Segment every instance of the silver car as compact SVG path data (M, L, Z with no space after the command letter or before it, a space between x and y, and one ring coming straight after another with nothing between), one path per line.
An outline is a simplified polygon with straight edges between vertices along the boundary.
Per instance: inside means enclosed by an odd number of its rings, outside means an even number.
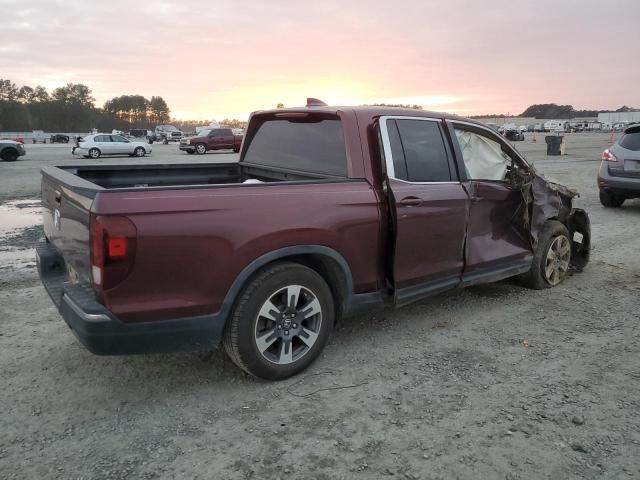
M145 142L131 141L121 135L105 134L93 134L81 138L72 150L72 154L89 158L96 159L103 155L127 155L131 156L142 157L152 152L151 146Z
M602 153L602 160L598 176L598 185L600 192L600 201L604 207L620 207L627 198L640 198L640 124L635 124L626 128L615 144Z

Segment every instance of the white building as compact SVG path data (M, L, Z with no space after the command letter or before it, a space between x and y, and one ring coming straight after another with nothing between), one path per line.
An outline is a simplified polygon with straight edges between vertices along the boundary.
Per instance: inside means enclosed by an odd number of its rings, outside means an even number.
M614 112L610 113L598 113L598 121L604 124L609 124L611 125L622 122L633 123L640 123L640 112Z

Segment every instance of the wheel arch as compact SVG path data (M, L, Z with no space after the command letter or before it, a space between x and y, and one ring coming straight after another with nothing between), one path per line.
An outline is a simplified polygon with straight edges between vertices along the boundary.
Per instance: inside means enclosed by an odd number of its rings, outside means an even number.
M12 151L19 155L19 153L18 149L10 145L3 146L5 147L0 148L0 157L6 153L4 152L11 151Z
M221 311L224 317L228 318L242 289L257 273L272 264L285 261L301 264L310 268L320 275L327 283L334 297L336 312L336 319L342 318L351 308L354 294L352 274L347 262L341 254L332 248L320 245L298 245L279 249L266 253L255 259L245 267L236 278L229 289L224 299Z

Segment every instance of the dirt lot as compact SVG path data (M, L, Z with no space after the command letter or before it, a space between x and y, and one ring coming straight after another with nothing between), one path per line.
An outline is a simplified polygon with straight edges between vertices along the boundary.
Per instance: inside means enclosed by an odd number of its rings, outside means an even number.
M304 375L274 384L245 377L222 353L113 357L94 357L80 346L59 316L38 280L29 244L41 232L31 225L38 202L6 203L13 199L37 199L39 191L38 169L45 164L72 163L67 146L27 146L30 155L15 164L0 163L0 226L10 220L18 227L0 237L0 400L3 409L0 440L0 478L166 478L229 479L314 478L318 479L381 478L421 479L640 478L640 212L640 200L628 201L621 209L607 210L599 205L595 183L599 154L608 144L606 135L578 134L569 137L565 157L546 157L544 141L518 143L518 147L542 172L582 192L578 204L590 213L593 232L593 258L587 269L553 290L529 291L509 281L439 295L401 310L377 312L354 318L338 329L323 356ZM185 156L171 146L155 146L151 161L227 161L232 155Z

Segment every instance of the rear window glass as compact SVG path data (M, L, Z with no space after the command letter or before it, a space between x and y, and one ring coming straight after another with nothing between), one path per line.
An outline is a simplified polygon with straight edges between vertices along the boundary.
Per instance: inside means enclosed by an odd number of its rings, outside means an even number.
M619 144L624 148L634 151L640 151L640 130L624 134L620 139Z
M251 139L242 161L255 164L334 176L347 176L347 162L344 135L340 119L314 118L301 118L299 119L280 119L266 120L260 125Z
M397 120L388 120L387 124L396 178L413 182L442 182L451 180L448 158L438 122L426 120L409 120L399 119Z

